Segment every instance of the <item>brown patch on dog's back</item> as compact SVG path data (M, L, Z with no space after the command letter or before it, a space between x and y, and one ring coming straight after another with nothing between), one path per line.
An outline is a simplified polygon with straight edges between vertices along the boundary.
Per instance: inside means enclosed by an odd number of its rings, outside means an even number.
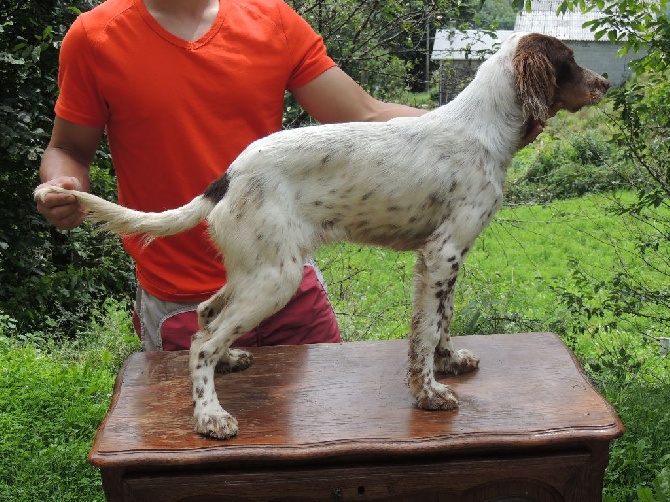
M203 195L215 204L222 200L228 191L230 183L230 176L226 173L220 177L209 185L205 191Z

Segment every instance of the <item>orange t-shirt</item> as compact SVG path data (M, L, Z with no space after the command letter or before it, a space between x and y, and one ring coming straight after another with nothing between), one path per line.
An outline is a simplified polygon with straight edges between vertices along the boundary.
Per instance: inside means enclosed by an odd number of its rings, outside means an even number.
M106 128L117 179L120 204L144 211L160 211L181 206L200 193L224 172L237 155L254 140L281 129L284 93L307 83L335 64L328 56L322 40L309 25L281 0L230 0L221 2L218 16L207 33L194 43L183 40L164 30L150 14L141 0L109 0L78 17L64 39L60 55L59 96L54 110L60 118L86 126ZM217 251L206 235L204 223L194 229L179 235L153 241L146 249L139 238L124 238L124 246L135 261L139 283L151 294L168 301L195 302L206 299L225 283L225 271Z

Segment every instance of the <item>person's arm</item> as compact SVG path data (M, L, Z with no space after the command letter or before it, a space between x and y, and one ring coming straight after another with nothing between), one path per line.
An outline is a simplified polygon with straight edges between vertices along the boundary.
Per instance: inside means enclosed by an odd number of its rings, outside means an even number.
M57 117L55 118L51 139L42 157L40 168L40 178L42 183L38 188L45 185L54 185L72 189L86 191L90 190L89 168L97 150L103 132L103 128L95 128L79 125ZM84 221L85 214L73 196L57 194L48 194L44 201L36 199L37 209L49 223L62 230L69 230L78 226Z
M423 115L427 111L399 104L387 103L375 99L371 96L343 71L337 67L332 67L308 83L293 90L292 93L298 102L308 114L321 123L355 122L372 121L385 121L394 117Z

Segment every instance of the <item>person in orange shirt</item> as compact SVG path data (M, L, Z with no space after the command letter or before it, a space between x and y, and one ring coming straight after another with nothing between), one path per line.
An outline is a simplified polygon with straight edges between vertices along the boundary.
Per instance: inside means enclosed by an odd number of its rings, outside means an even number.
M184 205L221 175L241 151L253 141L281 129L285 91L289 91L312 117L322 123L353 121L380 121L399 116L417 116L425 111L401 105L381 102L371 97L331 60L321 39L305 21L280 0L108 0L78 17L64 39L60 53L59 86L52 136L41 161L40 174L42 183L89 191L89 168L102 136L106 132L117 177L119 203L143 211L159 211ZM197 327L196 306L225 284L226 270L203 225L182 234L154 241L146 249L139 238L124 238L124 247L135 261L138 286L134 323L145 350L187 349ZM236 341L236 345L267 345L342 341L336 320L315 266L307 263L301 285L288 306ZM36 204L39 212L58 229L71 229L83 223L84 215L73 197L52 194Z
M383 120L401 115L417 115L424 112L413 108L379 102L367 94L329 58L321 38L281 0L109 0L78 17L64 39L60 55L59 94L51 139L41 161L40 174L43 183L89 191L89 169L103 132L107 134L117 179L120 204L144 211L160 211L185 204L218 178L248 143L281 129L285 91L290 91L305 110L319 122ZM139 285L134 320L145 350L188 349L192 333L197 329L196 306L224 285L226 272L216 249L206 236L204 224L184 234L157 240L145 249L138 238L124 238L124 246L135 261ZM237 345L263 345L341 341L335 316L314 266L306 263L303 281L288 307L237 341ZM83 222L83 213L70 197L50 196L37 209L59 229L72 229Z

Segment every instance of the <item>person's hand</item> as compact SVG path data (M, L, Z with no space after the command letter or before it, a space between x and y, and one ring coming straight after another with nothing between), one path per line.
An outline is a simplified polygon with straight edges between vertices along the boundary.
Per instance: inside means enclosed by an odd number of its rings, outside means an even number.
M37 211L44 216L46 220L57 228L63 230L70 230L80 225L86 217L86 213L81 207L74 196L65 194L49 193L43 200L39 197L34 198L37 205ZM69 176L64 176L53 179L38 186L36 190L45 186L58 186L64 188L78 190L82 190L82 185L79 179Z
M522 138L520 142L519 148L523 148L534 141L544 129L544 123L534 120L529 122L526 132ZM552 117L561 109L563 108L563 103L559 102L555 102L549 109L549 116Z

